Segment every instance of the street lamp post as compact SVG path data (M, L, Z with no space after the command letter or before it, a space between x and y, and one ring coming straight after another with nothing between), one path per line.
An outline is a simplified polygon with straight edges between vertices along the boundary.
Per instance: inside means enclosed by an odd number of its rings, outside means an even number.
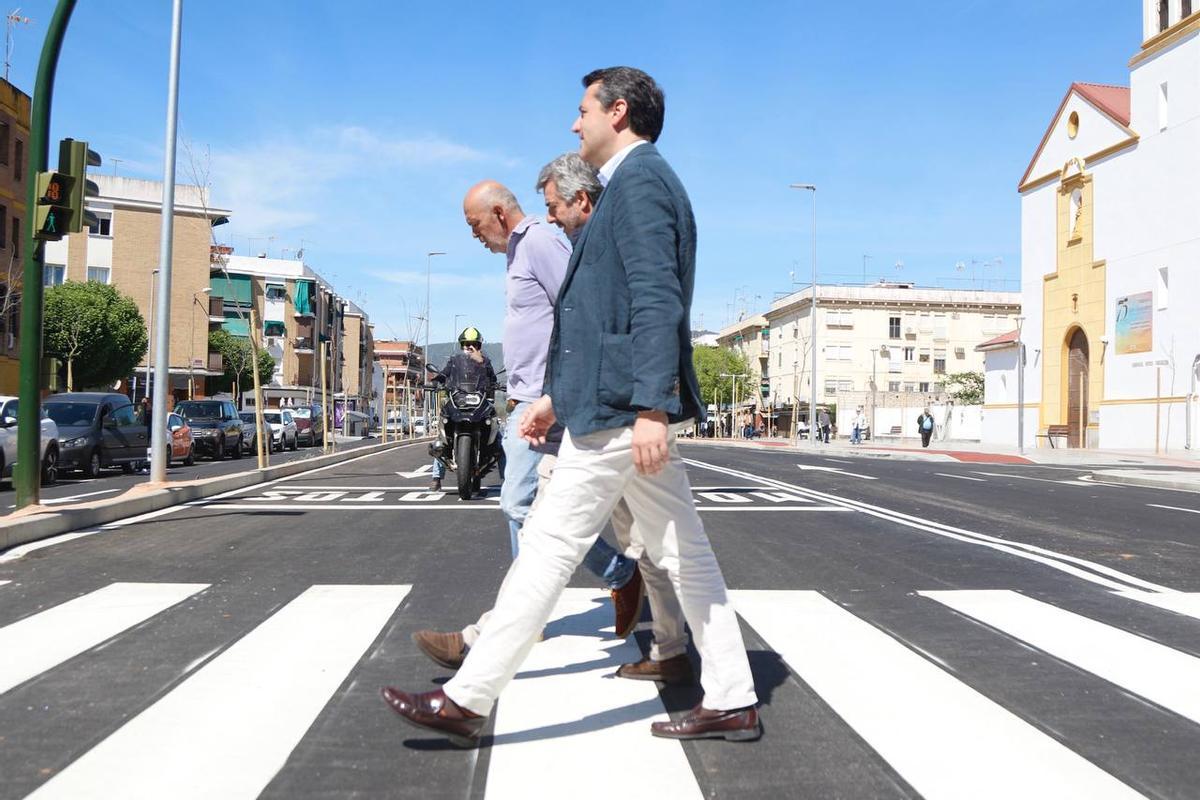
M871 409L870 428L872 439L876 434L876 416L877 394L876 371L876 355L880 348L874 347L869 349L872 355L871 399Z
M151 272L150 291L148 300L149 312L149 318L147 330L148 338L147 346L146 363L145 395L150 397L150 378L154 353L153 344L155 304L154 297L155 282L160 270L156 268Z
M1017 366L1018 374L1017 378L1018 400L1017 404L1018 412L1017 428L1018 434L1018 453L1024 455L1024 370L1025 366L1024 347L1022 336L1024 317L1019 315L1016 319L1017 327Z
M453 341L457 338L459 329L458 326L458 320L462 317L468 315L462 314L455 314L454 317L454 323L451 340Z
M811 242L812 252L812 295L810 307L810 345L812 353L811 361L810 426L810 441L813 448L817 446L816 437L811 434L816 418L817 374L816 318L817 302L817 253L816 249L817 231L817 188L814 184L791 183L789 188L811 191L813 198L812 214L813 213Z
M202 309L206 310L206 319L208 315L208 311L204 303L198 298L202 295L207 295L211 294L211 287L206 287L198 292L194 293L192 298L193 302L191 309L191 333L189 341L190 345L189 354L189 399L194 399L194 368L195 354L194 350L195 344L194 340L195 326L195 306L200 305Z
M424 364L429 364L429 352L431 325L431 257L447 255L441 251L428 251L427 256L427 292L425 312L425 339ZM429 435L432 428L432 418L428 393L423 391L423 412L425 420L425 435ZM425 371L422 369L421 379L424 384Z

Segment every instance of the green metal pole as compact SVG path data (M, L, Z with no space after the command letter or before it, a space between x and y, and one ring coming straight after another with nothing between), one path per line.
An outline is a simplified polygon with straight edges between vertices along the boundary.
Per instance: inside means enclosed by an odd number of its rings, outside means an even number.
M34 240L33 229L36 212L36 190L38 174L47 169L50 113L54 81L60 49L76 0L59 0L48 28L40 59L31 106L30 135L28 147L26 210L20 237L23 241L24 275L22 290L18 430L23 433L18 440L17 463L13 479L18 509L40 501L40 466L41 370L43 322L43 244Z

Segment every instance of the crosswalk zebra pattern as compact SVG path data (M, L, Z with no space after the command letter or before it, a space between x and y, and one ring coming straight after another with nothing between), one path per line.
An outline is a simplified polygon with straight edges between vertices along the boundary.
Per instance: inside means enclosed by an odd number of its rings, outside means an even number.
M375 692L377 684L355 681L355 671L378 653L380 638L404 611L410 585L312 585L271 609L266 616L158 693L146 707L113 722L95 742L62 741L71 759L16 795L0 786L0 797L65 798L254 798L279 775L338 692ZM946 663L950 653L929 651L908 642L878 618L815 591L733 590L730 598L748 628L780 658L797 684L810 692L918 796L929 798L1120 798L1145 796L1146 788L1124 768L1086 755L1034 712L1007 708L983 687L972 685ZM637 796L700 798L714 793L689 744L650 738L647 725L668 715L656 684L612 679L616 665L640 657L636 643L612 638L610 608L594 589L568 589L560 599L547 631L497 705L483 781L485 797L609 797L614 786L597 776L597 765L616 765ZM1077 669L1080 703L1101 687L1112 687L1144 702L1138 708L1152 720L1174 719L1176 725L1200 725L1200 657L1015 590L918 591L907 598L934 621L969 620L1000 644ZM188 605L211 587L201 583L113 583L0 626L0 714L43 678L108 656L112 641L188 615ZM1194 596L1145 597L1105 595L1200 632ZM420 676L396 676L401 685L419 685ZM762 710L769 743L773 708ZM414 736L397 722L397 738Z

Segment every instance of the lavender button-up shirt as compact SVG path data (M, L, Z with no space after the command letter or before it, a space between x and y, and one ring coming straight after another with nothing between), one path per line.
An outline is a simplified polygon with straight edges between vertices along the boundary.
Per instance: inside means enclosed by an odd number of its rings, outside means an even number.
M507 374L507 393L510 398L529 402L536 400L542 395L542 387L553 323L553 309L569 263L570 250L549 224L537 217L527 216L512 230L507 247L506 310L503 339L504 357Z

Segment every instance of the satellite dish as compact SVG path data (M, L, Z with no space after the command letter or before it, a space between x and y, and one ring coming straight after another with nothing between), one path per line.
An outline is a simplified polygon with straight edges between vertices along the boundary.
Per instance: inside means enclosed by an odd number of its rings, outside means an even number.
M304 248L299 248L301 249L298 249L295 256L297 260L302 260L304 252Z

